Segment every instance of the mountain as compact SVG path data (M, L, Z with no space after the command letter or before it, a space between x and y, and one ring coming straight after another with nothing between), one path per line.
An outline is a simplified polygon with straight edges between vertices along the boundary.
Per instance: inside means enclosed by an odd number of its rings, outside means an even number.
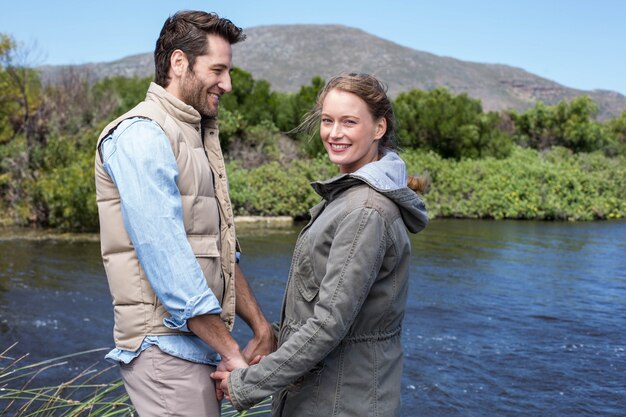
M549 105L581 95L589 95L600 107L600 120L617 116L626 109L626 96L616 92L603 90L585 91L566 87L555 82L532 74L522 69L500 64L486 64L464 61L412 49L372 35L361 30L339 25L275 25L254 27L245 30L248 39L233 46L233 64L250 72L254 78L267 80L275 91L295 92L303 85L309 84L314 76L319 75L325 79L341 72L368 72L377 76L387 84L389 93L392 97L412 89L430 90L439 87L445 87L455 93L467 93L470 97L481 99L484 110L527 109L540 100ZM115 75L134 76L146 76L154 74L152 52L127 57L114 62L79 65L71 69L86 72L94 79ZM58 79L60 71L69 67L57 66L41 67L43 79L53 82Z

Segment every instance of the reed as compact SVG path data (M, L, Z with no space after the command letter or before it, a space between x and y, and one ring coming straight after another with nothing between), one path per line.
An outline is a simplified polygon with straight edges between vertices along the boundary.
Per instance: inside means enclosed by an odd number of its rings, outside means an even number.
M131 417L136 414L120 379L111 377L111 371L118 367L114 364L98 370L96 364L89 366L68 380L52 386L37 386L37 376L51 368L68 365L70 359L97 352L108 350L108 348L94 349L70 354L30 364L27 363L28 354L16 357L10 356L11 349L15 348L15 343L0 353L0 416L31 417L110 417L114 416ZM249 410L237 412L228 401L222 404L222 416L228 417L259 416L269 416L272 399L268 398Z

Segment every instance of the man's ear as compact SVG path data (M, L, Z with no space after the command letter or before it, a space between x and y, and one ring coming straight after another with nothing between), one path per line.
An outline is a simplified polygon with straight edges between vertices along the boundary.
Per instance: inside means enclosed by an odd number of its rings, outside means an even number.
M187 70L189 63L186 55L181 49L177 49L173 51L170 57L170 68L174 77L180 78Z

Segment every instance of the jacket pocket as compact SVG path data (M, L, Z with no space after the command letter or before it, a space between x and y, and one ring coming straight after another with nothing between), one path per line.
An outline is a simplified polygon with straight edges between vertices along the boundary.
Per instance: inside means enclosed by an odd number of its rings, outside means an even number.
M286 390L292 392L299 392L303 390L303 389L308 392L313 392L313 390L317 391L321 383L321 376L324 369L324 364L321 362L316 365L312 369L308 371L303 375L287 386Z
M320 284L315 277L310 258L307 253L304 252L303 248L309 246L303 242L298 251L298 257L295 265L294 274L294 280L300 294L307 302L311 302L318 295Z
M285 388L279 415L287 417L296 416L330 416L331 413L328 407L329 402L332 402L332 398L329 398L322 394L323 367L309 371L304 376ZM326 389L323 393L326 394Z

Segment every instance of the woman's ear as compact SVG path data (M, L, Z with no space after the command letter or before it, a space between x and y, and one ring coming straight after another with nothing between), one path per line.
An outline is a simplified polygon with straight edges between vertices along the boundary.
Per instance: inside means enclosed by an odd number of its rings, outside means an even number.
M382 117L378 121L376 125L376 130L374 139L376 140L382 138L386 132L387 128L387 125L386 118Z

